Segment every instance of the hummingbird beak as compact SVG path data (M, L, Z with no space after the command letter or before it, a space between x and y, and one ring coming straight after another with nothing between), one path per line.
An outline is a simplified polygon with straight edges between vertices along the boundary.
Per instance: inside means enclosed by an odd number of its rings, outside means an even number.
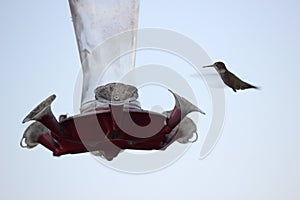
M203 68L214 67L216 66L214 64L212 65L203 66Z

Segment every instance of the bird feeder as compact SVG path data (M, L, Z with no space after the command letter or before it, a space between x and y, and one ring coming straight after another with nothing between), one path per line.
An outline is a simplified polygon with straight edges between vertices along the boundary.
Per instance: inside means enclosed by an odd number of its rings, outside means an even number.
M39 144L52 151L54 156L59 156L67 154L74 154L88 152L97 152L105 159L112 160L123 150L129 149L138 150L164 150L175 141L185 144L191 141L197 126L186 115L193 111L204 113L189 101L170 90L175 99L175 105L173 109L160 113L145 110L140 106L138 90L136 86L120 82L122 77L134 69L135 57L136 32L139 12L139 0L69 0L81 64L83 77L80 114L68 117L61 114L58 121L51 110L51 105L57 96L52 95L43 101L26 116L23 122L34 121L24 132L21 142L21 147L32 148ZM125 57L120 56L129 51Z

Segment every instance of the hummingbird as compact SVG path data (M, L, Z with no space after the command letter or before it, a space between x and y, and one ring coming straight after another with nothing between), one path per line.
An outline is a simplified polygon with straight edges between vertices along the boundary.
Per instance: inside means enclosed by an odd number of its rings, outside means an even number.
M227 69L224 63L219 61L217 63L216 61L213 65L203 66L203 68L210 67L214 67L220 76L223 81L228 87L232 88L233 91L236 92L236 90L242 90L251 88L258 89L260 88L252 85L243 81Z

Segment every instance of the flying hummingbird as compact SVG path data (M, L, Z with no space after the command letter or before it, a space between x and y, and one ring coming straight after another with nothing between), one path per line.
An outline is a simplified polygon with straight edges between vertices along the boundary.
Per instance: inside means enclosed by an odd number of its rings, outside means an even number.
M203 66L203 68L209 67L213 67L216 69L224 83L229 87L235 92L240 89L242 90L251 88L258 89L260 88L245 82L240 79L235 75L229 71L226 67L224 63L219 61L220 62L215 62L213 65Z

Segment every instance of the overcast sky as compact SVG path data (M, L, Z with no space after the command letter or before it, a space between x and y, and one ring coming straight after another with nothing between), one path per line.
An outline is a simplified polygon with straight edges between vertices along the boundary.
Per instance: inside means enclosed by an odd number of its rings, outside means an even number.
M61 113L73 113L73 95L76 79L80 66L80 62L69 8L68 1L21 1L11 0L1 2L0 13L1 26L0 49L1 61L1 109L2 113L0 130L2 139L1 149L2 165L1 163L0 199L70 199L77 200L85 198L90 199L200 199L213 200L224 199L229 200L250 199L295 200L300 199L300 143L299 126L300 98L298 84L300 71L298 61L300 54L300 2L296 0L285 0L221 1L178 1L140 0L139 28L154 27L167 29L183 34L201 46L213 61L223 60L232 71L245 80L261 87L263 89L236 92L224 87L226 99L226 117L221 138L212 153L205 160L198 160L202 141L195 142L184 156L171 165L159 171L148 174L136 175L119 172L104 166L95 160L90 154L68 155L57 158L52 156L51 152L40 146L32 150L22 149L18 144L27 125L20 124L30 110L42 100L53 93L57 95L52 111L57 115ZM205 111L212 109L203 105Z

